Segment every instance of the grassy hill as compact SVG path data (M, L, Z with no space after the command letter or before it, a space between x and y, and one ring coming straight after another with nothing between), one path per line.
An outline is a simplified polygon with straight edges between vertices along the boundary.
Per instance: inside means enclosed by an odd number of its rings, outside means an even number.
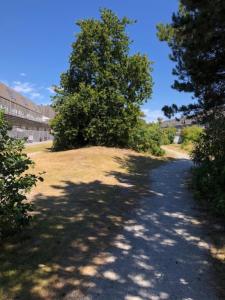
M115 237L138 205L142 197L149 195L149 171L163 162L147 155L137 153L129 150L101 147L93 147L61 152L52 152L48 150L50 143L38 145L29 146L25 149L36 163L35 172L45 171L44 182L39 184L30 195L30 200L35 203L34 221L24 232L4 242L0 247L0 299L41 299L54 299L62 297L71 287L85 289L91 284L91 277L97 273L98 267L108 259L106 254L107 248L112 244ZM58 294L59 286L61 292Z

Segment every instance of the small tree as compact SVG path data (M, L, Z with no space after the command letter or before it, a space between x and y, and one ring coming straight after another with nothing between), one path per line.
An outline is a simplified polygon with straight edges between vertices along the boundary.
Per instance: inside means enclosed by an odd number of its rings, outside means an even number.
M24 141L12 139L8 135L9 125L5 120L2 112L0 112L0 236L11 233L22 228L30 219L29 211L32 211L32 204L26 201L26 193L35 185L38 180L42 180L41 177L31 174L25 173L33 163L31 159L23 152L24 146Z
M52 127L54 132L54 148L71 148L81 146L88 144L95 145L118 146L127 147L129 142L129 137L136 126L141 115L140 105L150 97L152 90L152 79L150 75L151 67L151 63L145 55L137 54L130 56L129 51L130 40L126 33L126 25L133 23L126 18L119 19L111 10L102 9L100 20L90 19L80 21L76 24L80 26L81 30L72 46L72 52L70 56L70 63L68 71L62 74L60 86L56 89L56 93L53 104L57 114L52 123Z

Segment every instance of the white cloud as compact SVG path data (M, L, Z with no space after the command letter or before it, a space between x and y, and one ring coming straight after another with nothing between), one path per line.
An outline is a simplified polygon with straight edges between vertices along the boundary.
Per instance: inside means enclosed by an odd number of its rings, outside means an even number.
M32 93L34 91L34 87L28 82L14 81L12 87L15 90L20 93L27 93L25 94Z
M47 90L52 94L56 93L55 92L54 88L52 87L47 87L46 90Z
M162 118L165 119L165 117L162 111L160 110L152 110L147 108L143 108L142 110L145 116L144 120L145 119L148 122L156 122L158 118Z
M21 71L20 76L25 77L27 76L27 74L22 72Z
M40 98L38 99L42 98L42 96L39 92L32 92L30 95L31 98L33 99Z
M30 99L40 104L51 104L49 92L48 94L46 86L43 85L43 86L32 83L21 79L22 80L16 80L11 82L3 79L2 81L0 78L0 82L1 82L10 87L22 95L23 95L29 99Z
M39 92L37 87L34 85L28 82L14 81L12 87L13 89L19 93L20 93L24 94L32 99L41 99L42 97L42 96Z

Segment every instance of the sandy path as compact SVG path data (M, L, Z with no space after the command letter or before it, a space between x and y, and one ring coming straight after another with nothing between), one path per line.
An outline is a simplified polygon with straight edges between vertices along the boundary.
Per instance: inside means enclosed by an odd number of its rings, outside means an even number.
M81 299L121 300L170 299L182 299L209 300L218 299L212 277L212 264L209 254L209 244L206 238L206 233L198 218L199 212L185 184L185 178L191 165L190 159L182 158L179 153L179 159L168 163L154 170L151 174L151 197L141 200L141 205L125 224L124 229L116 238L113 245L105 254L107 258L105 265L100 267L97 274L92 278L93 287L88 288L87 296ZM75 299L72 292L64 299Z

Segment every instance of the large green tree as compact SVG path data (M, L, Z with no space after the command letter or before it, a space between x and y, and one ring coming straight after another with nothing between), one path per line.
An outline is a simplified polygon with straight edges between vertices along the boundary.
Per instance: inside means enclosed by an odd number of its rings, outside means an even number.
M188 105L179 107L175 104L171 106L165 106L164 111L170 118L175 112L180 112L189 117L197 117L199 122L207 123L213 116L219 108L220 111L225 103L225 9L225 0L181 0L178 12L173 14L172 21L170 24L158 24L158 35L161 41L167 41L172 51L170 58L176 63L172 73L178 78L174 82L173 87L179 91L192 92L194 95L195 100Z
M56 96L54 97L53 104L57 114L52 123L52 127L54 132L54 148L70 148L89 144L96 145L119 146L128 146L130 136L133 130L137 125L141 116L140 105L150 97L152 92L151 63L146 56L138 53L132 56L129 55L129 47L131 42L126 32L126 27L133 22L126 18L119 19L111 10L104 9L99 12L101 12L101 19L90 19L78 21L77 24L80 28L80 32L72 46L72 51L69 61L69 69L61 75L61 79L60 86L56 88Z

